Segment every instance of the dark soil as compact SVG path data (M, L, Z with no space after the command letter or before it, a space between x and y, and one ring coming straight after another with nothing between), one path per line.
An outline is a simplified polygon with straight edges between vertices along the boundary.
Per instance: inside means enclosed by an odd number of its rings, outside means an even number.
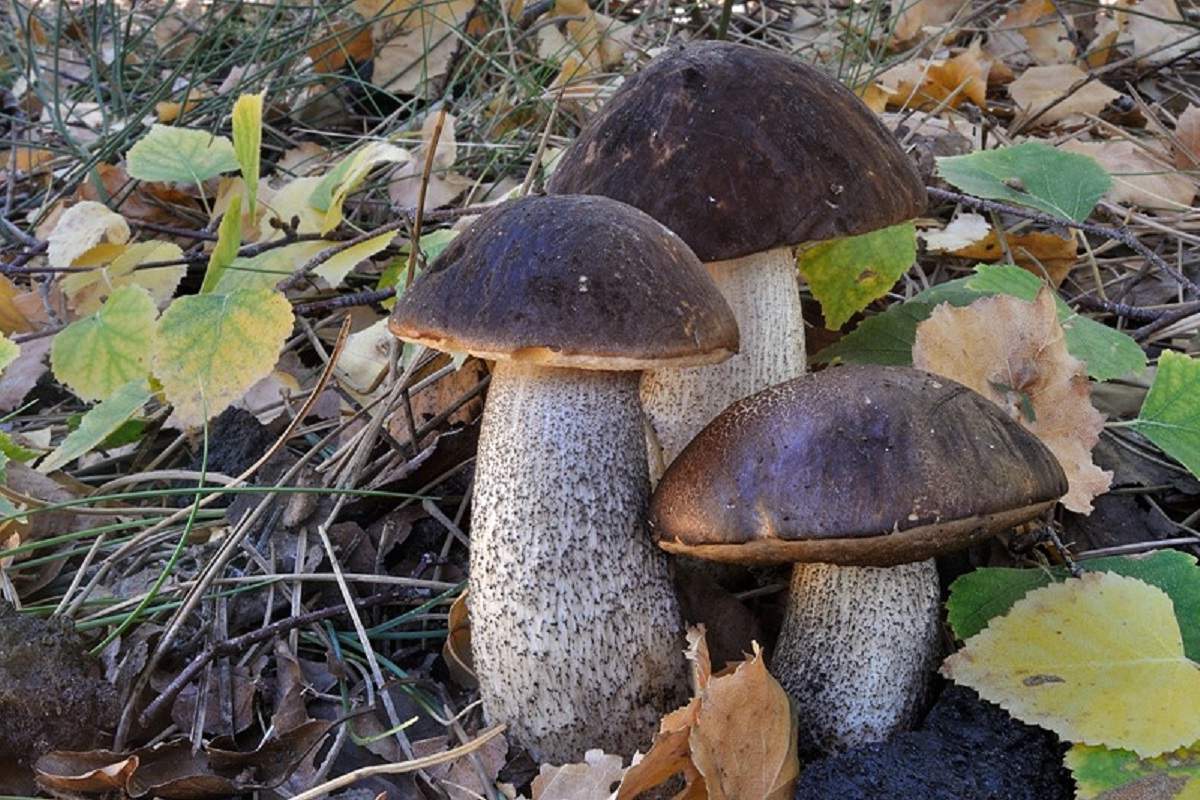
M22 793L30 790L33 760L45 752L56 749L87 749L100 745L103 731L115 724L116 704L112 688L104 679L100 662L88 655L83 641L68 623L56 620L48 621L19 613L8 603L0 601L0 793Z
M797 800L891 800L895 798L920 798L924 800L1070 800L1073 796L1073 782L1061 763L1064 748L1053 734L1018 722L997 706L979 699L972 690L950 685L943 693L920 729L899 735L890 741L866 746L813 762L802 772L794 795Z

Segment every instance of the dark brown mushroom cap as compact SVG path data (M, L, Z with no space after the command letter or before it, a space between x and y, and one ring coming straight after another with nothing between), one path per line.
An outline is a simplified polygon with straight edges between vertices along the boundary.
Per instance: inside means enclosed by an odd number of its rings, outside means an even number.
M397 337L442 350L466 352L485 358L527 361L552 366L613 370L638 370L719 362L738 350L738 329L733 314L703 266L682 240L649 216L629 206L601 196L524 197L490 209L444 250L396 302L388 327Z
M667 470L651 502L651 526L663 549L715 560L759 563L816 562L884 567L917 561L961 548L1036 516L1067 492L1067 480L1055 456L1034 436L988 399L953 381L908 367L838 367L780 384L731 405L690 443Z
M784 55L726 42L702 42L664 53L627 81L564 154L549 183L551 193L597 194L611 197L644 210L680 235L704 262L729 259L784 246L863 233L920 216L926 204L925 190L916 169L890 132L853 93L822 72Z

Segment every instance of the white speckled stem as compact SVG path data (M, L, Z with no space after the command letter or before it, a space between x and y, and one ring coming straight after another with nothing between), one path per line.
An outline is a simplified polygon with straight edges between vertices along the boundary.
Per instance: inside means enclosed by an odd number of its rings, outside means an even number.
M509 724L509 731L540 762L564 763L581 760L586 749L599 748L626 756L649 746L661 715L685 700L687 687L680 615L669 578L665 556L652 542L643 526L649 488L636 372L599 372L497 361L493 372L479 443L472 512L469 607L475 667L488 719Z
M841 567L826 564L796 565L793 571L787 611L770 669L792 698L799 712L802 743L828 752L881 740L912 725L923 707L930 678L938 652L939 588L935 563L931 560L889 568Z
M641 391L643 406L662 451L660 456L651 449L650 463L668 466L691 439L729 404L772 385L802 375L805 370L804 330L797 281L797 273L792 249L784 247L728 261L705 264L734 313L740 332L740 353L720 363L696 368L662 370L644 373ZM651 475L654 482L662 475L660 470Z

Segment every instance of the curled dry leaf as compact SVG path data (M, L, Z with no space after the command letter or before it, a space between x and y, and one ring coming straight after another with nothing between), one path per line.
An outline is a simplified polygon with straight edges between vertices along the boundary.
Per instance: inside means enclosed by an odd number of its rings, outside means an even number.
M121 245L130 239L130 229L124 218L101 203L93 201L82 201L68 208L59 218L48 238L48 264L55 268L66 268L92 248L102 243Z
M50 753L37 761L36 777L40 786L53 792L64 792L74 794L105 794L114 790L123 791L129 778L139 765L139 758L135 755L126 756L104 750L85 752L58 751Z
M452 679L461 686L472 689L477 688L478 682L474 670L470 633L469 620L466 602L467 592L465 591L451 604L448 622L449 633L442 649L443 658Z
M1053 103L1054 105L1037 117L1037 125L1049 125L1078 115L1097 114L1108 104L1120 96L1119 92L1106 86L1097 80L1083 83L1087 76L1082 70L1070 63L1050 66L1031 67L1008 87L1010 96L1020 111L1018 121L1031 118Z
M1100 142L1070 141L1060 145L1061 149L1090 156L1098 162L1112 175L1113 185L1105 195L1110 201L1152 209L1164 209L1176 211L1189 208L1196 195L1197 188L1195 179L1171 166L1171 158L1149 143L1143 145L1127 139Z
M1069 63L1074 56L1074 49L1067 30L1051 0L1027 0L1009 11L989 31L987 50L989 54L1012 67L1024 67L1030 64L1049 65Z
M876 80L875 86L886 95L886 106L894 108L925 109L955 108L968 101L980 108L986 108L987 79L991 63L977 43L948 60L915 59L907 61L882 73Z
M960 309L943 303L918 327L912 353L914 366L960 382L1005 408L1014 419L1039 437L1058 458L1068 478L1069 491L1062 501L1069 510L1090 514L1092 499L1108 490L1113 474L1094 465L1091 453L1103 427L1103 417L1090 403L1090 385L1082 362L1068 354L1052 291L1044 288L1032 303L1007 295L988 296Z

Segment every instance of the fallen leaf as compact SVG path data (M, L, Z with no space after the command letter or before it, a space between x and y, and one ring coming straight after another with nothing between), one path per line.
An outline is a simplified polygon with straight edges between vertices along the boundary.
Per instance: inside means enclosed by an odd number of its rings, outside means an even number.
M1133 38L1132 54L1145 64L1164 64L1186 55L1200 46L1200 40L1194 27L1184 21L1175 0L1142 0L1131 9L1137 13L1127 14L1126 30Z
M585 754L583 763L560 766L542 765L532 784L532 800L603 800L612 794L611 787L620 781L624 771L621 756L606 754L600 750L589 750Z
M146 183L138 185L122 166L101 163L95 166L91 174L95 176L103 188L103 192L90 180L82 182L75 193L79 199L99 201L103 199L112 198L117 210L128 219L167 224L177 223L177 219L169 204L176 203L191 205L194 199L169 184Z
M148 133L136 142L126 154L127 170L132 177L148 181L172 182L187 181L198 183L226 172L237 170L239 166L232 142L224 136L215 136L205 131L155 124Z
M107 266L67 275L62 281L61 286L70 306L79 314L92 314L115 289L130 284L141 286L149 291L157 307L161 308L169 302L186 272L186 266L182 264L144 269L138 269L142 264L183 259L183 251L178 245L165 241L154 240L121 247L119 253Z
M281 294L267 290L240 289L224 294L191 295L176 299L162 315L154 341L151 361L154 373L181 422L192 427L220 413L258 381L270 373L293 324L293 314L289 303Z
M477 689L478 683L474 670L469 621L466 600L467 592L463 591L450 606L448 621L448 635L442 649L442 655L451 678L460 686L470 689Z
M1037 115L1037 125L1046 126L1082 115L1097 115L1111 102L1120 97L1120 93L1097 80L1081 83L1088 76L1074 64L1058 65L1032 67L1008 86L1009 94L1019 110L1016 125ZM1051 105L1055 104L1043 113L1039 112ZM1059 102L1065 95L1066 99Z
M0 333L7 334L27 333L33 330L34 326L26 317L16 302L21 292L7 277L0 275Z
M48 369L45 358L52 344L51 337L41 337L20 344L20 355L5 368L3 378L0 382L0 412L10 412L20 406L24 398Z
M1200 106L1190 105L1178 118L1174 136L1179 145L1173 145L1175 166L1180 169L1193 170L1200 169Z
M49 266L57 268L68 268L81 256L93 247L103 242L120 245L125 243L130 238L130 229L123 216L95 201L82 201L68 208L62 215L48 237L47 257Z
M808 283L814 297L820 302L827 329L837 329L871 302L885 295L913 263L916 256L916 237L914 224L910 221L860 235L816 243L800 251L797 257L799 271Z
M457 142L455 133L456 117L447 114L439 137L424 201L424 211L429 211L448 205L473 184L472 180L452 171L457 157ZM421 144L413 150L411 160L400 164L396 169L389 184L389 198L396 207L407 210L415 208L418 202L423 170L436 124L438 114L434 113L427 116L421 128Z
M95 448L140 410L151 397L151 392L144 378L120 386L107 398L84 414L77 428L69 433L60 445L38 465L37 470L45 474L58 469Z
M714 676L700 695L700 707L690 737L692 760L707 785L709 800L739 800L743 798L763 798L767 800L790 800L799 769L797 753L797 731L787 694L776 680L768 674L761 649L755 642L752 658L742 662L731 672Z
M442 762L427 769L434 783L446 794L448 800L476 800L487 795L496 778L506 761L505 757L509 746L504 736L498 736L487 741L482 748L475 750L472 757L460 757L448 762ZM437 737L416 741L412 744L413 752L416 757L430 756L446 751L451 744L447 736ZM485 786L481 779L481 771L488 782ZM618 768L620 764L620 758L615 756Z
M988 263L1007 262L1009 253L1017 265L1045 278L1051 286L1059 287L1075 263L1077 255L1077 243L1073 235L1036 230L1018 233L1005 232L1003 244L996 231L992 230L981 240L951 252L955 256Z
M1064 761L1076 783L1076 800L1193 800L1200 795L1200 744L1173 751L1156 757L1139 759L1136 753L1126 750L1076 744L1066 753Z
M0 375L2 375L6 367L20 356L20 346L0 333Z
M1081 513L1091 513L1093 498L1107 491L1113 475L1094 466L1091 453L1103 428L1103 416L1090 404L1090 386L1083 363L1068 353L1052 290L1043 288L1032 303L1005 295L983 298L961 308L941 304L918 326L912 352L913 366L960 382L1006 409L1012 418L1038 436L1056 456L1068 477L1069 491L1061 501L1066 508Z
M1134 423L1135 429L1196 475L1200 475L1200 421L1194 412L1193 398L1200 392L1200 360L1165 349L1159 358L1154 380Z
M103 794L114 790L123 791L129 778L139 765L138 756L124 756L104 750L88 752L52 752L38 759L35 771L38 784L46 790L73 793L88 793Z
M1092 157L1112 175L1113 185L1106 195L1113 202L1153 209L1165 209L1176 211L1189 208L1197 192L1196 181L1189 175L1178 172L1171 164L1171 159L1164 153L1158 154L1147 151L1154 145L1141 146L1134 141L1120 139L1101 142L1068 141L1059 146L1063 150Z
M1069 63L1074 59L1075 50L1061 16L1056 12L1052 0L1026 0L1010 10L988 31L988 53L1014 67L1024 67L1032 62L1041 65L1053 65Z
M919 236L925 243L926 249L931 252L952 252L969 246L984 240L993 233L991 225L982 215L968 212L957 214L944 229L930 231L920 231Z
M212 293L218 285L223 274L237 257L242 239L242 201L240 195L235 195L230 199L229 206L218 227L218 237L212 249L200 289L201 294Z
M1139 580L1109 573L1092 573L1034 590L1013 605L1008 614L995 620L943 663L942 673L957 683L971 687L1024 722L1048 728L1068 741L1131 750L1143 757L1152 757L1200 740L1200 669L1184 656L1180 630L1170 598L1163 591Z
M392 4L387 13L396 14L392 19L374 22L375 57L373 61L372 84L396 93L410 95L422 94L444 75L455 50L460 46L460 32L475 5L474 0L451 0L435 4L413 3L407 1L402 4Z
M157 310L150 294L145 288L131 284L116 289L95 313L77 320L54 337L51 353L51 362L55 377L82 399L89 401L104 398L131 381L146 379L148 374L151 342L154 335Z
M912 2L903 4L903 8L897 18L893 31L893 38L898 42L907 42L917 37L927 28L939 27L952 20L955 16L966 4L966 0L913 0Z
M978 43L974 45L948 60L913 59L887 70L876 79L875 83L886 95L886 105L893 108L929 110L958 107L967 100L980 108L986 108L987 77L991 60L984 59Z
M366 176L376 167L385 163L400 163L409 161L412 157L409 151L384 141L371 141L344 158L335 168L325 175L312 191L307 203L324 214L319 230L322 234L332 230L342 221L342 206L347 196L354 191ZM274 200L279 201L279 194Z
M343 69L349 61L360 63L368 61L374 53L374 47L371 25L351 24L345 21L337 21L332 25L329 33L308 47L307 54L313 63L313 70L319 74L330 74Z

